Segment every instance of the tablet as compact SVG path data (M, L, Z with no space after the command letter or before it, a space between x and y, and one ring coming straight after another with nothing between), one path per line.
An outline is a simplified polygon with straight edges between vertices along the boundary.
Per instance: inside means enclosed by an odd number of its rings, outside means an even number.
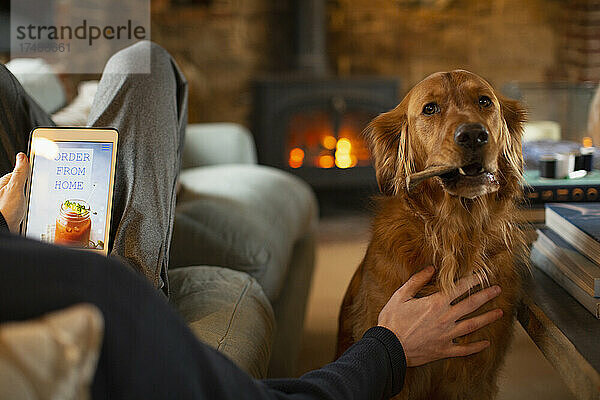
M75 128L37 128L32 131L29 146L29 154L31 170L26 190L27 206L26 216L22 228L22 234L30 238L80 249L86 249L107 255L108 249L118 133L115 129Z

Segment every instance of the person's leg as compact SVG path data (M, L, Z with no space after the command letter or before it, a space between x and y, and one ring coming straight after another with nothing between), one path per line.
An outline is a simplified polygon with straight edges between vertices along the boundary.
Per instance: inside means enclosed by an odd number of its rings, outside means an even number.
M37 126L55 126L49 115L28 95L15 77L4 65L0 64L0 176L4 175L12 171L15 164L15 155L19 152L26 152L27 149L30 131Z
M112 254L123 258L136 269L143 273L155 286L168 292L167 266L174 214L176 182L180 166L181 153L187 116L187 82L168 52L159 46L150 42L140 42L115 54L107 63L88 120L89 125L96 127L114 127L119 131L115 185L113 200L110 249ZM150 50L151 74L137 74L146 55Z

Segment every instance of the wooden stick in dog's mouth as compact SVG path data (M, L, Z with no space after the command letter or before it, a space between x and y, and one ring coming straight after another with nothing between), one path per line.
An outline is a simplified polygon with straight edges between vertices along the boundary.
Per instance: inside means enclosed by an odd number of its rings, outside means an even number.
M409 192L422 182L427 179L447 173L451 172L456 169L456 167L444 166L433 166L421 171L407 176L406 181L406 186Z

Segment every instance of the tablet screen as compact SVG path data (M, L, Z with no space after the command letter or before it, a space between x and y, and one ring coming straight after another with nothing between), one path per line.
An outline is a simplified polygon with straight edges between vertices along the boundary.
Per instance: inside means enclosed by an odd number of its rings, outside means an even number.
M26 230L25 235L37 240L80 248L86 248L106 252L109 208L110 204L112 164L114 147L112 142L70 141L59 141L42 138L32 138L32 168Z

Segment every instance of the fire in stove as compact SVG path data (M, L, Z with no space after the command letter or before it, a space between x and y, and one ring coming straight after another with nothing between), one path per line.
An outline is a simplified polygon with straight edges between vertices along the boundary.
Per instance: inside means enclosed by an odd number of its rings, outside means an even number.
M370 153L361 135L361 130L373 116L369 113L361 112L347 112L337 122L335 116L325 111L314 111L306 113L301 113L291 118L288 127L288 164L291 168L312 167L329 169L334 168L346 169L358 166L370 166Z

